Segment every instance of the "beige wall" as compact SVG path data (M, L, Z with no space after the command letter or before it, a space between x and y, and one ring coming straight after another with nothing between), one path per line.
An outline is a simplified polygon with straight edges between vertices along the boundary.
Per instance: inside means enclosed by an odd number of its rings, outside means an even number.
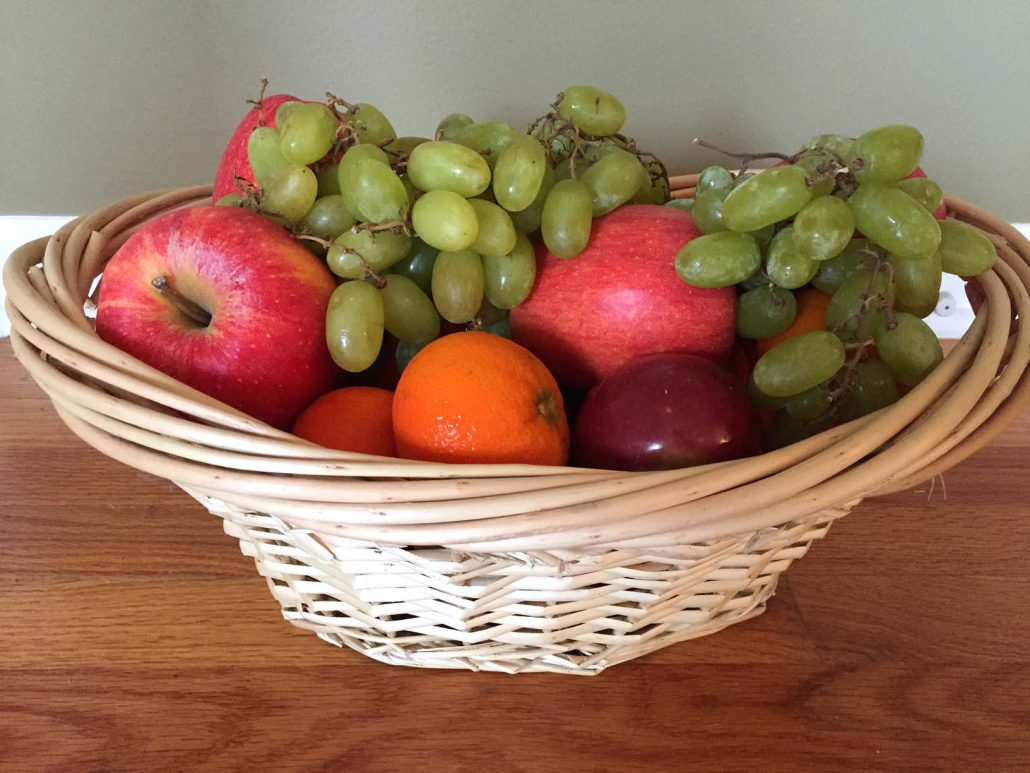
M733 148L793 150L811 134L832 131L855 133L886 122L912 122L927 135L925 166L951 193L969 198L1014 220L1030 220L1028 132L1030 116L1030 2L878 2L709 2L658 0L411 2L203 2L0 0L0 213L79 213L131 192L211 180L221 149L263 74L272 79L274 89L317 98L328 88L349 99L375 102L404 134L430 133L441 116L455 110L521 124L543 111L554 92L570 82L591 82L617 93L629 110L627 130L679 171L697 170L717 157L689 144L698 134Z

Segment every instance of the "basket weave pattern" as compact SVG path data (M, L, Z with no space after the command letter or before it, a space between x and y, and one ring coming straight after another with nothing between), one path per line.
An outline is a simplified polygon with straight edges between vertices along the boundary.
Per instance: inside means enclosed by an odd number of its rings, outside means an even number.
M73 432L100 451L139 469L172 480L219 517L265 578L286 619L328 641L393 664L512 672L543 671L589 674L672 643L711 633L761 613L781 573L862 498L913 486L940 473L986 444L1030 398L1030 330L1024 322L1030 312L1030 244L1006 223L961 201L948 200L950 213L981 228L998 246L1000 261L980 280L988 300L970 330L933 374L895 406L778 451L750 459L682 470L636 473L513 465L443 465L325 450L262 424L144 365L97 339L87 312L90 288L105 262L140 225L164 211L209 202L210 188L203 186L129 198L69 224L51 239L32 242L13 253L4 270L14 351ZM696 177L673 178L676 196L689 195Z

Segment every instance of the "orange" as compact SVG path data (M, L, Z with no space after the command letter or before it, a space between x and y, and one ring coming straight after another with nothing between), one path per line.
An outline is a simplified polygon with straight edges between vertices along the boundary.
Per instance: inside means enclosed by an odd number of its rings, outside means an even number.
M404 369L396 389L393 410L393 427L401 457L430 461L460 463L520 463L561 466L568 461L569 429L561 394L553 376L534 354L512 341L490 333L471 331L443 336L422 349Z
M297 419L292 430L295 435L329 448L381 456L398 456L393 434L392 415L393 392L375 387L356 386L339 389L326 393L309 406Z
M805 333L824 330L826 312L831 296L810 286L796 294L797 306L797 314L793 322L787 329L775 336L757 341L757 349L763 354L782 342Z

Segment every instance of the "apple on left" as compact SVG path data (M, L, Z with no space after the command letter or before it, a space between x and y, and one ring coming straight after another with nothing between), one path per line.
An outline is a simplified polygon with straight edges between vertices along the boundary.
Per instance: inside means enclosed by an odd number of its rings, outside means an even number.
M122 246L106 265L100 284L96 328L100 338L178 380L277 428L287 429L306 406L335 386L339 371L330 356L325 337L326 309L336 283L328 269L283 229L254 212L232 207L204 206L173 211L147 223Z

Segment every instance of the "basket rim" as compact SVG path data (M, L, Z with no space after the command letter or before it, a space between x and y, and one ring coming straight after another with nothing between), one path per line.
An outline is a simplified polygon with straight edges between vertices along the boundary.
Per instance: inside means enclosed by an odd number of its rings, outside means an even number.
M719 464L661 472L619 472L570 467L435 463L370 456L321 448L251 418L184 385L98 339L82 309L91 283L117 248L149 219L172 209L210 203L210 185L138 194L70 222L53 236L24 244L7 259L3 274L15 353L74 432L106 455L171 480L198 496L216 498L238 508L276 512L291 521L351 537L409 544L461 544L472 550L533 550L565 545L615 544L628 547L720 537L756 525L776 523L868 496L910 487L956 463L989 442L1030 399L1030 332L1025 321L1030 313L1030 243L1009 224L957 198L946 198L949 213L985 231L999 249L998 265L979 280L988 298L970 329L931 376L893 406L775 452ZM671 177L677 198L688 194L698 175ZM741 508L742 496L756 509Z

